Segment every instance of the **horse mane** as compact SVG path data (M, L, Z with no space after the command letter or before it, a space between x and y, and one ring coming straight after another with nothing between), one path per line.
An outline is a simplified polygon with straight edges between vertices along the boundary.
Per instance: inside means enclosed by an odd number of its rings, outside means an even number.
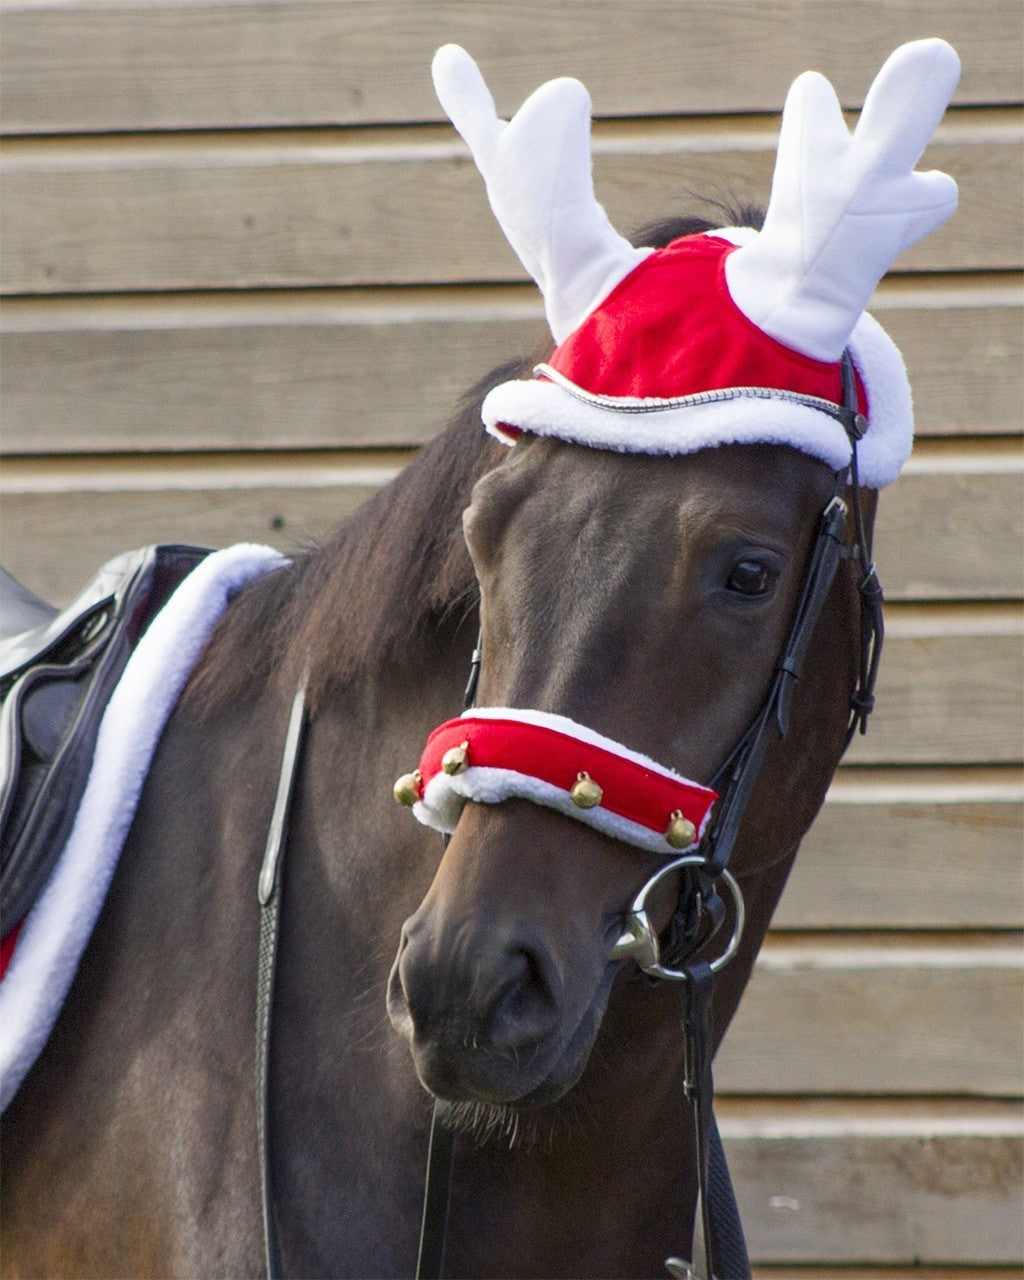
M310 703L314 706L330 687L342 685L401 656L414 654L445 621L463 622L476 614L479 590L462 536L461 516L476 480L500 461L505 449L482 430L479 411L486 393L500 382L529 375L533 365L549 353L550 341L539 355L515 358L492 370L464 395L449 423L390 484L379 491L321 543L293 553L291 568L268 574L242 590L219 624L188 685L184 699L202 715L248 689L281 679L292 690L308 662ZM659 247L674 239L728 225L760 226L764 215L754 206L705 200L720 213L719 219L677 215L643 225L632 238L634 244Z
M479 419L482 400L493 385L528 373L529 360L514 359L496 368L465 394L445 430L428 443L391 483L379 490L322 542L291 553L291 567L268 574L242 590L218 625L185 694L194 706L207 713L251 684L281 678L292 688L309 660L309 699L313 706L331 684L346 684L360 673L418 648L424 634L436 627L442 616L473 611L476 601L476 579L461 534L461 515L477 477L500 461L505 448L484 432Z

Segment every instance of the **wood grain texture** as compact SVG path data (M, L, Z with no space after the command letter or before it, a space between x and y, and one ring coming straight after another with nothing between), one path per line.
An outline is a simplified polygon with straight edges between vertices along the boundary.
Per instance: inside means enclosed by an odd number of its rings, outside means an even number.
M451 129L418 130L170 137L9 143L3 168L5 197L0 215L2 289L9 293L105 292L255 286L278 287L521 280L525 274L490 214L478 173ZM681 121L599 128L595 135L595 182L598 196L622 230L694 205L687 190L765 200L774 162L776 122L754 119L702 125ZM959 216L900 257L899 271L1019 268L1024 219L1017 196L1022 128L1015 112L968 112L942 124L922 163L954 173L960 186Z
M945 1094L1003 1097L1019 1093L1022 1082L1021 1046L1024 1041L1024 954L1019 945L924 944L898 939L875 943L829 939L798 945L769 936L716 1062L716 1086L720 1091L747 1094L829 1095L840 1093L887 1096Z
M920 457L911 460L900 480L881 496L873 552L888 599L952 599L1021 598L1024 594L1024 558L1019 554L1024 543L1024 459L1000 454L928 454L922 450Z
M1019 777L995 781L951 773L903 776L846 769L840 772L820 813L804 841L772 924L775 929L991 929L1024 927L1024 887L1021 883L1021 856L1024 849L1024 788Z
M600 115L653 114L778 109L791 79L809 66L828 72L846 105L858 105L873 74L896 45L926 33L942 34L957 46L965 67L957 98L962 102L1006 102L1020 99L1016 62L1008 49L1014 17L995 22L988 0L965 0L954 9L946 0L776 0L771 4L715 0L568 0L556 6L523 0L497 5L465 0L424 6L416 0L325 0L284 4L171 2L102 4L94 0L5 5L1 110L9 131L58 132L296 124L397 122L440 119L427 71L433 50L446 40L464 43L485 68L501 110L512 110L542 79L572 73L588 84Z
M869 764L1017 763L1024 759L1024 710L1020 671L1023 628L1019 606L972 610L953 606L943 609L910 608L905 614L894 604L888 611L886 646L876 692L876 709L868 735L856 737L845 758L852 763Z
M971 1104L959 1104L957 1116L911 1111L909 1115L855 1111L818 1115L812 1104L800 1103L798 1116L789 1112L775 1116L761 1104L759 1118L735 1120L720 1106L723 1138L753 1259L758 1263L899 1265L982 1264L1020 1264L1024 1259L1024 1228L1020 1212L1024 1147L1019 1111L977 1113Z
M753 1270L753 1280L1021 1280L1020 1266L1006 1265L983 1266L947 1264L935 1267L920 1267L910 1263L905 1266L893 1264L884 1267L833 1264L825 1268L813 1266L794 1266L787 1264L760 1263Z
M539 293L526 285L502 289L410 289L269 293L149 299L19 299L6 306L6 331L0 340L5 370L3 445L8 453L255 449L419 444L430 438L451 414L460 396L491 368L542 343L546 333Z
M339 520L392 476L408 452L374 452L370 470L352 460L364 455L345 450L318 455L265 454L127 459L122 463L84 458L68 463L8 457L0 489L13 517L5 528L5 559L54 595L66 596L94 565L131 541L189 537L220 545L254 536L325 537ZM923 454L885 495L879 511L875 555L888 600L1011 599L1024 594L1020 548L1024 535L1021 500L1022 466L1021 458L993 448ZM117 493L118 518L113 524L103 517L107 491ZM122 443L132 439L127 421L118 436ZM187 445L187 439L167 439L168 445ZM168 398L177 394L173 382L165 387Z
M381 486L391 470L346 468L330 485L315 487L303 494L299 489L275 484L268 474L254 488L251 475L218 477L215 484L192 479L183 485L140 490L132 476L87 481L90 487L42 492L7 492L4 499L4 566L40 594L58 603L69 603L97 566L120 549L163 541L186 541L215 548L239 541L267 542L286 551L325 534Z
M3 449L7 454L33 453L251 449L420 444L435 433L464 391L488 370L513 355L541 349L548 340L539 293L530 285L193 294L135 298L15 298L5 304L0 342L3 370ZM1021 290L1011 277L965 276L884 283L871 306L904 354L915 395L916 430L919 436L1024 432L1024 326ZM1008 565L983 562L982 580Z

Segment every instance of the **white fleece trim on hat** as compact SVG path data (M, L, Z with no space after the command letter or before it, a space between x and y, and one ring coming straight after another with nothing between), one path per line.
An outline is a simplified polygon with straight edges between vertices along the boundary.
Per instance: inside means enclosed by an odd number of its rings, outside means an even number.
M497 767L471 766L462 773L453 776L440 772L425 785L423 799L413 806L413 814L422 824L444 833L454 832L466 800L494 805L512 797L525 799L581 822L609 837L653 853L675 856L696 848L710 817L711 809L706 813L696 840L684 850L677 850L668 845L664 835L600 806L584 810L574 804L568 792L536 777Z
M635 412L635 400L623 398L632 410L628 413L583 402L550 381L511 381L494 388L484 400L481 411L486 430L507 445L515 442L499 428L504 423L538 435L555 436L581 445L615 451L680 456L719 445L756 443L788 445L827 463L834 471L844 468L850 460L850 446L841 424L826 413L789 401L752 398ZM849 347L868 396L869 429L858 447L859 478L863 485L878 489L894 481L910 452L913 436L912 402L905 367L899 351L875 319L865 312L855 329Z
M8 1105L50 1034L103 904L159 738L196 661L231 598L246 582L289 563L276 549L254 544L241 544L210 554L182 581L146 631L128 661L101 720L91 770L68 840L42 893L25 920L6 973L0 983L0 1111Z

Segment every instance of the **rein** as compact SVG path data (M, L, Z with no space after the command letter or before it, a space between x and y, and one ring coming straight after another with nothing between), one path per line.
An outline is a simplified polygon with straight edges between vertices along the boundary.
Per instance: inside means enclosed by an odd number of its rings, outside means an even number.
M852 445L849 464L835 475L834 491L823 511L793 623L764 704L712 780L713 789L723 788L715 822L698 851L668 861L641 889L626 916L626 929L609 959L633 959L650 979L681 982L684 1047L684 1092L692 1107L696 1132L698 1193L691 1264L672 1256L664 1264L675 1280L733 1280L751 1275L742 1228L714 1111L710 1028L713 976L737 950L743 926L743 902L739 887L726 868L749 799L771 741L788 731L792 696L813 633L841 560L856 558L861 571L859 664L846 741L867 728L883 637L881 586L868 554L857 467L857 444L867 424L858 411L854 372L849 351L842 358L843 403L829 408L842 424ZM306 722L304 675L292 703L276 795L258 885L260 911L255 1058L257 1122L266 1280L281 1277L270 1158L269 1069L271 1019L285 848L289 816ZM416 1280L440 1280L442 1275L455 1137L442 1120L438 1101L432 1114ZM661 941L646 914L645 901L661 878L676 870L685 871L676 912ZM714 887L721 880L734 902L734 932L724 952L713 961L693 957L720 928L727 906ZM472 654L463 710L474 705L482 657L480 638ZM843 541L849 511L841 493L850 487L855 539L850 546Z

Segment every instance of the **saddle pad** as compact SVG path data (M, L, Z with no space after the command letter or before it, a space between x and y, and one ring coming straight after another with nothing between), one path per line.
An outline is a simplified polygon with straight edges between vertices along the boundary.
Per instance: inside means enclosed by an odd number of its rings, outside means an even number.
M93 759L96 736L109 699L135 646L159 611L183 580L210 552L207 548L161 544L126 552L107 562L74 603L30 630L20 629L0 642L0 935L5 938L29 914L68 838ZM0 577L0 601L5 632L11 588L24 589L7 575ZM25 615L16 595L13 613Z
M0 1108L5 1109L41 1050L55 1022L101 909L160 735L197 660L232 596L248 582L289 562L276 550L255 544L240 544L209 555L180 585L148 628L129 660L103 715L89 777L70 834L47 886L5 950L14 949L0 985Z

